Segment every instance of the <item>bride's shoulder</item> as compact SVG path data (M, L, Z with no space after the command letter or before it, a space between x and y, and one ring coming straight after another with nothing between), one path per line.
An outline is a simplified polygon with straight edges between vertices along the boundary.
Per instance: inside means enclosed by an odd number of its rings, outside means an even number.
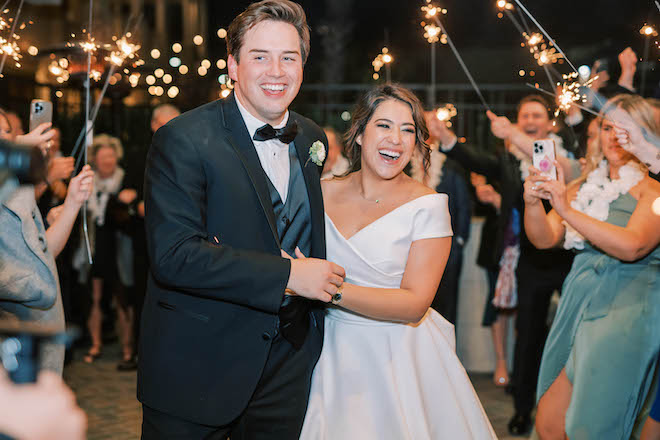
M412 200L429 195L438 194L435 190L421 183L414 179L409 178L408 183L409 186L410 200Z
M334 177L326 178L321 180L321 187L324 194L329 193L333 193L342 190L346 185L349 179L349 176L332 176Z
M324 201L328 202L339 199L345 198L345 192L351 188L349 183L350 179L350 176L344 176L340 177L334 177L327 179L321 180L321 187Z

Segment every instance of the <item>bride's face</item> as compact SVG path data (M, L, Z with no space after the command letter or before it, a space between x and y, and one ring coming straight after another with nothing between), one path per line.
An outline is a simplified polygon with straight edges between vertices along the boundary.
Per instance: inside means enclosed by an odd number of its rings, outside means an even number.
M410 160L416 144L416 129L411 109L409 105L398 100L390 99L383 102L378 106L365 128L363 133L357 137L357 142L361 147L361 157L362 169L367 169L384 179L392 179L401 173Z

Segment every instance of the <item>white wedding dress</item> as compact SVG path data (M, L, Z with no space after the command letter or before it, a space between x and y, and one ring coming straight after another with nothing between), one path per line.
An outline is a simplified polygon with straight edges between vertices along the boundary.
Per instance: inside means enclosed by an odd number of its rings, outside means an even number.
M417 324L404 324L372 319L332 306L326 314L323 352L314 370L308 408L301 436L303 440L358 440L495 439L495 434L466 373L455 353L454 326L431 308ZM433 194L420 197L399 207L368 225L346 241L326 214L327 259L346 268L346 283L379 288L399 288L412 242L419 239L452 236L446 194Z

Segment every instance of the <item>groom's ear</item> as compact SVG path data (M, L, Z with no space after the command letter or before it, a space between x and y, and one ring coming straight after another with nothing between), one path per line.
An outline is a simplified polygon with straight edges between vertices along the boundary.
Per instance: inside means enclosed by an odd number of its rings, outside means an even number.
M232 55L229 55L227 59L228 73L230 78L233 82L237 82L238 80L237 75L238 63Z

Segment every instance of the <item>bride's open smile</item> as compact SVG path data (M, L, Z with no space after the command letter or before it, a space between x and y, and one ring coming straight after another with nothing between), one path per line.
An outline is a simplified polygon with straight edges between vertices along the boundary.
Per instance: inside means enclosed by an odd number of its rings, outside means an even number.
M397 100L389 99L379 105L361 135L356 140L362 147L362 165L364 169L385 179L392 179L401 173L409 161L415 147L416 137L416 130L410 105Z

